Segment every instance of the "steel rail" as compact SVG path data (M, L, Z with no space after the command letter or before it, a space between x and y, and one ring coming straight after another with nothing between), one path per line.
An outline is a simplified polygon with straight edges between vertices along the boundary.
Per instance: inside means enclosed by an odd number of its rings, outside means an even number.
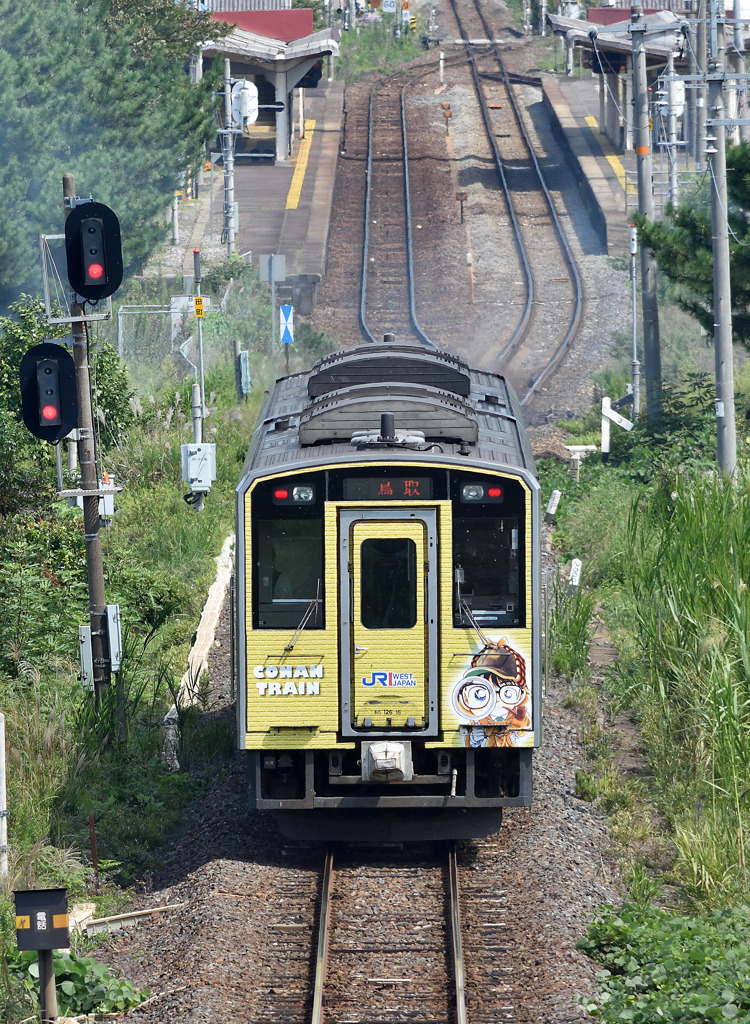
M367 266L369 247L370 204L372 175L372 160L373 112L374 96L377 85L371 88L368 113L368 133L366 167L364 217L364 227L360 287L359 325L367 341L376 344L376 340L367 326L365 309L367 286Z
M491 118L480 80L480 75L476 66L475 55L477 47L469 42L469 38L458 10L457 0L450 0L451 5L460 35L464 41L466 55L469 62L476 93L481 109L488 141L491 148L505 198L518 256L523 274L526 288L526 299L521 319L508 343L497 358L496 362L512 350L524 336L529 327L535 294L533 276L521 228L517 217L510 187L507 180L501 155L491 127ZM490 35L486 21L482 20L488 39L485 49L489 44Z
M497 43L478 0L474 0L474 5L487 37L487 43L483 46L490 46L494 57L500 69L502 78L515 119L547 204L562 255L572 278L574 294L574 310L568 330L563 340L543 369L535 378L520 402L523 407L560 361L579 329L582 312L583 287L576 261L564 232L511 86L510 77L503 60ZM502 168L502 160L490 128L490 118L479 81L480 77L491 77L486 73L480 73L476 67L474 56L475 45L468 43L468 37L458 12L456 0L449 0L469 57L476 88L488 135L498 167ZM509 341L495 359L495 366L518 346L528 328L533 298L533 289L527 296L527 304L524 317ZM519 245L525 250L514 212L511 212L511 222ZM528 271L527 282L534 280L524 254L523 260L524 272ZM505 187L505 174L501 169L501 178ZM508 199L509 209L513 211L512 201Z
M408 85L414 83L406 83L401 90L400 99L402 139L404 158L404 181L406 224L407 264L410 319L414 330L422 343L433 348L439 347L425 334L418 320L416 309L413 255L413 244L411 211L409 165L406 114L405 95Z
M405 83L400 92L400 112L403 161L403 176L406 246L407 288L409 300L409 316L413 331L422 344L434 348L438 347L425 333L419 322L416 309L410 188L409 163L406 115L405 92L414 81ZM360 291L359 325L367 341L377 343L375 338L367 323L366 305L367 299L367 272L370 238L370 203L372 191L372 183L374 120L373 111L377 89L403 75L403 71L397 73L371 87L368 112L368 131L362 260ZM430 67L424 74L434 73L434 68Z
M582 312L582 301L583 287L575 258L559 219L554 203L529 136L512 88L507 70L484 13L478 0L474 0L474 4L488 38L492 40L492 49L502 73L507 94L528 153L533 165L551 215L560 250L572 276L574 289L574 310L570 325L565 337L543 370L534 380L521 402L522 407L528 402L536 390L552 371L560 360L579 329ZM497 357L498 361L506 353L507 349Z
M448 849L448 860L451 934L456 1004L456 1024L467 1024L466 993L466 986L461 931L461 922L459 896L460 895L456 844Z
M323 1024L323 998L328 966L328 958L330 934L330 916L334 869L333 864L333 853L330 849L326 854L321 895L321 905L318 932L318 942L311 1017L311 1024Z

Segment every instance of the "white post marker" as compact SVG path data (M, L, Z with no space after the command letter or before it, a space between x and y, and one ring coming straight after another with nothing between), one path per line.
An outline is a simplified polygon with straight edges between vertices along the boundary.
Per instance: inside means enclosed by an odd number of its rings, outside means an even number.
M602 462L608 462L610 449L610 420L629 432L633 427L633 422L625 418L615 411L611 409L611 401L609 397L602 397L601 454Z
M545 522L547 523L551 522L557 510L561 495L561 491L558 489L554 489L551 494L545 514Z
M568 595L573 594L577 589L580 583L582 568L582 561L577 558L572 560L571 568L567 590Z

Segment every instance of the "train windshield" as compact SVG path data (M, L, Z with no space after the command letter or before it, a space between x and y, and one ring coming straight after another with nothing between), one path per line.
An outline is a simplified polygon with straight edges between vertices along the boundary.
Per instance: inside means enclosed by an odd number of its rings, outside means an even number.
M305 624L306 628L324 628L322 595L323 573L323 524L317 519L277 519L273 520L260 520L257 524L257 567L258 609L257 626L261 628L296 628L309 608L311 612Z
M362 625L368 629L410 629L415 626L417 615L417 569L416 546L413 540L406 538L372 538L363 541L361 548Z
M454 521L453 539L454 587L454 625L468 625L468 618L463 609L463 603L468 606L477 624L488 626L523 626L523 602L519 548L519 521L517 517L507 517L487 519L456 517Z

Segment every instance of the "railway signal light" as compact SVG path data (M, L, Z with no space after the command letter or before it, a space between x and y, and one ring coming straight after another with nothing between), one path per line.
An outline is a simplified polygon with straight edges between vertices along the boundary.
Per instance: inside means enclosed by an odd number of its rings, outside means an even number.
M120 229L119 221L113 211L103 204L91 202L75 206L69 213L65 223L66 253L69 283L78 296L94 301L109 297L120 287L123 275Z
M74 359L65 348L56 344L46 342L29 349L22 358L19 372L21 391L23 421L33 435L49 442L56 443L68 434L77 425L78 407Z

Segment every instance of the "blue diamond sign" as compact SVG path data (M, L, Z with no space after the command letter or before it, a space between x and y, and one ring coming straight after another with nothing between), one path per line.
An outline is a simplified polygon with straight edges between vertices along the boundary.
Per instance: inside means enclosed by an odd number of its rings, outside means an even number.
M291 344L293 341L293 305L280 305L280 338L281 344Z

